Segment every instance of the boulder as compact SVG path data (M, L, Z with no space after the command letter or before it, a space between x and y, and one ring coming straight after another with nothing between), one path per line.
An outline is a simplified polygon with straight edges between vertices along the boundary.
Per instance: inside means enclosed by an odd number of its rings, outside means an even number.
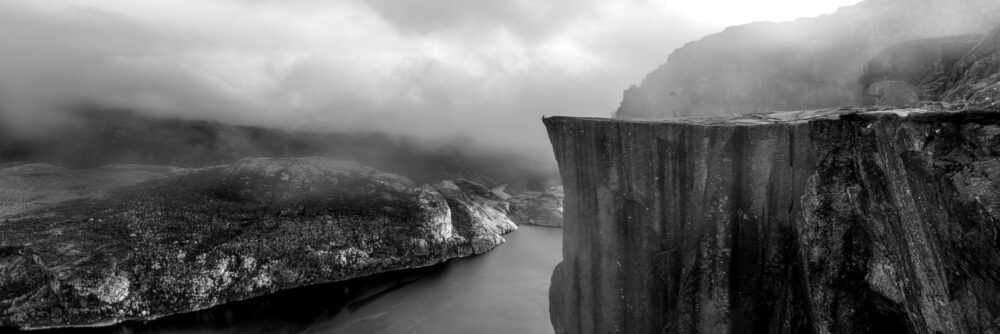
M891 80L877 82L869 85L865 95L872 100L870 100L871 105L880 106L905 107L915 106L921 101L920 96L910 84L904 81Z
M22 165L0 171L0 187L5 209L0 213L0 325L28 329L109 324L126 320L146 320L267 294L284 289L350 279L388 271L428 266L451 259L483 253L505 241L500 235L517 228L507 217L453 183L417 186L404 177L383 173L356 163L317 158L252 158L221 166L187 170L156 168L119 167L93 171L76 171L41 165Z

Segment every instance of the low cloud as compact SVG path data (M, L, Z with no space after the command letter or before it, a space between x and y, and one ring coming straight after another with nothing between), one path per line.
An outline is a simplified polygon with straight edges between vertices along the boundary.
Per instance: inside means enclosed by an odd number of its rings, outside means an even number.
M145 113L255 125L326 131L375 131L440 140L463 138L499 147L548 149L539 118L545 115L607 116L617 107L623 89L660 64L674 47L722 27L724 23L699 21L672 11L670 4L642 1L501 1L477 2L450 0L388 1L289 1L187 0L161 1L107 0L28 1L0 0L0 117L20 129L38 129L61 120L65 111L81 104L133 109Z

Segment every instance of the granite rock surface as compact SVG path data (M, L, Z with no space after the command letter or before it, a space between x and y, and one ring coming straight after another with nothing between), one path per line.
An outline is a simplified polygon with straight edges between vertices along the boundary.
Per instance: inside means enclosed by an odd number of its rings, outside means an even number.
M550 312L556 333L1000 333L1000 114L968 111L956 113L915 110L828 109L822 110L652 122L557 117L545 119L566 190L563 260L554 270L550 292Z

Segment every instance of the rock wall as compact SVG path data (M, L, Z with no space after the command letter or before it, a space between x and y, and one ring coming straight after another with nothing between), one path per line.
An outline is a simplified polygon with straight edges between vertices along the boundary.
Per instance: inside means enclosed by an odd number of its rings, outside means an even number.
M550 310L556 333L1000 333L1000 130L1000 114L942 114L916 111L862 112L847 110L822 110L718 119L698 119L661 122L634 122L556 117L545 119L565 186L564 260L553 272Z

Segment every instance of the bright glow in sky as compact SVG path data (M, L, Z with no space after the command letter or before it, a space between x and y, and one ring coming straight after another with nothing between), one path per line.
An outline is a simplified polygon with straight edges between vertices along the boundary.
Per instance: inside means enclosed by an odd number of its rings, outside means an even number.
M859 0L702 0L690 1L668 0L549 0L465 1L443 0L344 0L326 1L174 0L170 1L94 0L38 1L0 0L0 115L9 120L31 123L50 118L61 108L84 102L190 117L321 130L376 131L440 138L463 136L479 142L541 147L546 138L539 119L544 114L607 116L618 106L623 90L663 63L673 49L730 25L765 20L786 20L829 13Z
M697 0L695 1L672 1L666 5L672 10L682 13L686 16L704 22L720 24L727 26L758 21L786 21L804 17L812 17L832 13L841 7L853 5L861 0L761 0L749 1L727 0Z

